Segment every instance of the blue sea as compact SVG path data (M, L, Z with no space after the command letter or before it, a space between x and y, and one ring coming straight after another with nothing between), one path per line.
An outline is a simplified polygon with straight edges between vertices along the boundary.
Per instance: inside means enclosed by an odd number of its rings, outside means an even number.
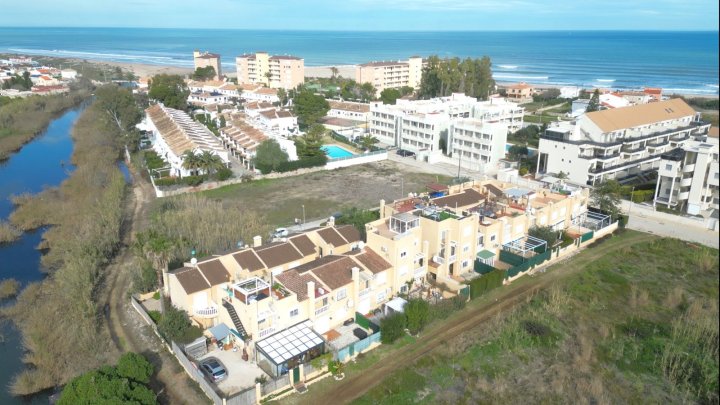
M668 92L718 95L718 32L607 31L427 32L303 31L113 28L0 28L0 52L6 52L164 65L191 66L193 49L209 50L222 55L224 68L234 72L234 57L240 54L261 50L276 54L293 54L304 58L307 66L341 65L362 63L370 61L404 59L411 55L451 57L476 57L487 55L492 59L495 79L499 82L527 81L536 84L571 85L624 89L633 89L645 86L662 87Z

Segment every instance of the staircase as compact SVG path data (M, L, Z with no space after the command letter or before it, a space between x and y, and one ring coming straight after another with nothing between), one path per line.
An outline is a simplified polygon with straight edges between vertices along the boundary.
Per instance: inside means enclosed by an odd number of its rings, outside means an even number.
M222 301L222 306L227 310L234 325L238 333L245 339L249 336L248 335L239 317L236 312L235 308L231 303L224 299Z

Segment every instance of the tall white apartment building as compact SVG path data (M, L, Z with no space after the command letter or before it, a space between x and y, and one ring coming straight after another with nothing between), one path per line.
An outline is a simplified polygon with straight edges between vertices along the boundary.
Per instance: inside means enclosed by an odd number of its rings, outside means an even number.
M718 158L718 139L716 134L700 141L689 141L681 147L661 155L654 201L654 204L665 205L669 208L679 207L690 215L699 215L712 209L719 210L720 191L719 193L720 178Z
M257 52L254 54L247 54L236 57L236 63L238 83L260 83L272 88L276 88L293 89L304 82L304 59L295 56L279 55L270 56L267 52Z
M537 174L565 172L571 182L593 185L606 179L616 179L620 180L643 176L658 169L662 154L679 147L694 139L704 139L709 131L710 124L699 121L699 115L680 98L634 106L599 111L583 114L574 122L562 122L550 126L540 138Z
M419 87L422 75L422 68L427 65L420 56L414 56L405 61L388 61L370 62L356 66L355 80L359 83L371 83L377 90L378 94L387 88L399 88L405 86L415 88Z
M458 159L458 165L473 170L483 170L487 167L495 164L505 156L505 144L507 140L508 124L500 122L489 122L477 119L463 118L453 121L449 133L448 148L454 159Z
M428 100L397 100L397 105L387 105L380 103L371 103L369 125L370 133L384 143L422 155L439 154L441 138L446 141L448 155L452 155L453 149L449 142L454 139L464 143L458 147L469 153L465 168L476 168L479 163L493 164L504 155L504 148L508 131L522 128L524 108L497 98L482 102L460 93L445 97L441 97ZM483 145L489 146L489 142L493 144L492 153L488 150L483 150ZM483 142L470 141L478 135ZM455 124L459 125L457 131L453 130ZM470 150L477 146L478 150ZM471 143L465 146L466 141Z

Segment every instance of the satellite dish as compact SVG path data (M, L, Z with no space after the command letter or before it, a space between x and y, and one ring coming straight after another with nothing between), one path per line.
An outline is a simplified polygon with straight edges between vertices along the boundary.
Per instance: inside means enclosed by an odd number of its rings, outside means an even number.
M197 258L193 257L190 262L193 266L196 266L197 264Z
M364 248L365 244L363 241L361 241L358 243L358 247L361 251Z

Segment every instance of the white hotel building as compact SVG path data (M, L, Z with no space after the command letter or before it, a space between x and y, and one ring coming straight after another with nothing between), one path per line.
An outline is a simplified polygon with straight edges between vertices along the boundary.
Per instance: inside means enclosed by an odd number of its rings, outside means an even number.
M537 174L551 173L556 174L562 172L568 174L568 180L575 183L592 185L607 179L625 180L643 176L658 169L662 154L684 145L694 139L705 139L710 125L699 120L699 115L680 98L634 106L599 111L583 114L575 122L562 122L549 127L540 138Z
M678 207L689 214L694 215L709 214L709 210L719 210L720 194L719 190L720 180L718 157L718 143L717 128L716 127L706 139L698 141L694 140L688 142L681 147L661 155L654 201L655 205L660 204L672 208Z
M460 149L464 153L460 163L464 167L476 170L487 164L493 165L504 156L507 133L522 128L524 108L496 97L484 103L460 93L456 93L446 97L441 97L428 100L408 100L398 99L396 105L386 105L378 102L370 104L369 132L383 143L414 152L424 159L442 154L439 143L442 138L446 141L448 154L452 155Z

